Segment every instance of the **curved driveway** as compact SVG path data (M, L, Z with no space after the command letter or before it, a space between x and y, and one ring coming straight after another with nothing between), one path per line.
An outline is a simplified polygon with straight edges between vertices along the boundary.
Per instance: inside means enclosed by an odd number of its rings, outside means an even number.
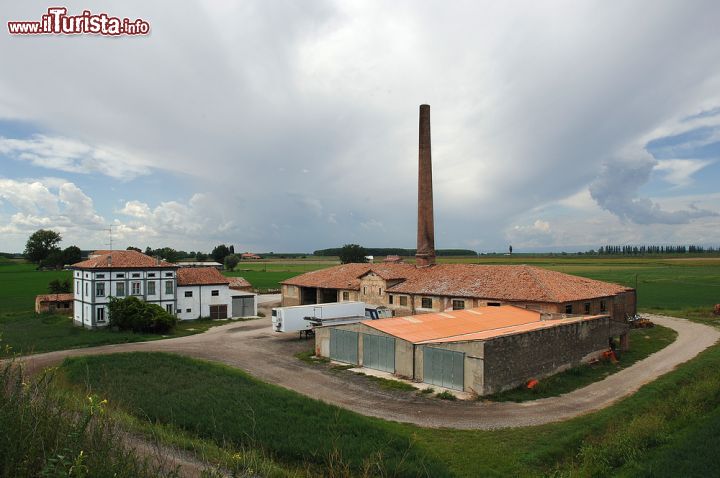
M635 364L600 381L562 396L521 403L464 401L452 402L422 397L417 394L398 394L367 386L367 382L344 374L329 373L323 368L305 364L292 355L311 347L312 341L300 340L292 333L289 338L271 332L269 319L233 323L213 328L202 334L166 340L106 346L46 353L21 358L29 372L60 363L65 357L136 351L157 351L175 353L219 362L242 369L262 380L282 386L313 398L370 416L428 427L445 427L463 429L490 429L536 425L563 420L601 409L635 392L643 385L672 370L678 365L691 359L720 340L720 330L681 319L659 316L647 316L655 322L678 331L677 340L662 350Z

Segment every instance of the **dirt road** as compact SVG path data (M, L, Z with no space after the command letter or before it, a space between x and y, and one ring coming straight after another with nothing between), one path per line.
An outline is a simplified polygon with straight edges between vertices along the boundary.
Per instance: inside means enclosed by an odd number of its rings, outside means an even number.
M41 354L22 358L29 372L57 364L65 357L135 351L155 351L170 352L224 363L244 370L262 380L294 390L302 394L370 416L428 427L444 427L462 429L490 429L536 425L563 420L601 409L634 392L643 385L668 372L718 341L720 331L711 327L676 318L657 316L647 316L658 324L675 329L678 333L678 339L667 347L634 365L593 384L562 396L521 403L451 402L427 399L413 394L400 396L367 386L364 381L349 379L342 374L333 374L299 361L292 355L311 347L312 341L300 340L293 334L286 338L271 332L269 318L215 327L202 334L174 339L141 343L124 344Z

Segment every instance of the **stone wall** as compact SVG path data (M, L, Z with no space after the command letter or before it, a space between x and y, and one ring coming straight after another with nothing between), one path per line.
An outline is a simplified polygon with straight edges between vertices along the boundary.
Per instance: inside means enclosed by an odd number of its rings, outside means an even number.
M487 340L484 349L484 381L481 394L489 394L517 387L534 378L538 379L575 366L596 356L609 347L609 338L614 334L610 329L610 317L602 317L597 319L573 323L530 332Z

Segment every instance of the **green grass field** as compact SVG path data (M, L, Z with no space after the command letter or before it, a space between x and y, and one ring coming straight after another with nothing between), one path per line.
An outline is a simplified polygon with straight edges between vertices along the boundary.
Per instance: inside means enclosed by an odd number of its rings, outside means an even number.
M188 432L221 445L258 447L288 466L308 465L319 475L349 476L362 475L368 457L380 457L369 476L658 476L691 476L686 473L702 473L694 476L717 476L720 472L720 441L715 439L720 421L720 347L713 347L686 365L648 385L634 395L605 410L560 423L497 431L469 431L423 428L364 417L256 380L240 371L215 364L172 355L139 353L67 359L60 369L68 381L83 390L86 385L120 409L143 419ZM337 473L347 466L348 475Z

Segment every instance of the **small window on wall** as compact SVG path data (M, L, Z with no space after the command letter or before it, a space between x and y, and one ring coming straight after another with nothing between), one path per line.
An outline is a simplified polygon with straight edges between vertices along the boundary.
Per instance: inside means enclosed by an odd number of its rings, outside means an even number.
M123 273L120 273L116 274L116 277L119 278L124 278L125 276L125 274Z
M488 302L487 305L488 306L498 307L502 305L501 304L500 302Z
M573 308L572 304L567 304L565 307L565 313L568 314L572 314L573 312Z
M193 292L191 291L185 291L184 293L184 297L193 297Z
M402 306L407 306L408 302L408 297L406 296L400 296L399 299L399 305Z
M167 272L166 274L165 272L165 277L172 277L173 275L173 273L171 272Z
M584 313L586 314L590 314L591 312L591 304L590 302L586 302L585 304L584 302Z
M153 278L157 275L154 273L148 273L148 277Z
M166 281L165 284L165 294L170 295L174 294L173 293L173 282L171 281Z
M140 276L140 274L138 273L133 273L132 276L134 278L139 278Z
M381 295L382 295L382 289L380 286L378 289L378 294Z
M603 312L607 312L607 304L606 300L601 300L600 303L600 311Z
M393 304L394 302L394 297L391 293L389 296L388 294L388 302L389 304Z
M461 310L465 309L465 301L463 300L453 300L452 302L452 306L453 310Z
M367 288L365 285L363 288L363 294L366 295L367 295Z
M102 307L96 309L96 321L99 322L105 322L105 309Z
M422 299L421 297L421 308L426 309L431 309L432 307L432 299L427 297L423 297Z
M211 296L219 296L219 290L212 290L211 292Z
M96 279L102 279L106 276L103 274L96 274Z
M348 301L350 300L350 296L348 291L343 291L342 294L342 300L344 301Z
M189 308L187 308L186 311L186 313L191 313L191 309Z
M165 308L168 313L171 314L173 313L173 305L171 304L166 304Z

